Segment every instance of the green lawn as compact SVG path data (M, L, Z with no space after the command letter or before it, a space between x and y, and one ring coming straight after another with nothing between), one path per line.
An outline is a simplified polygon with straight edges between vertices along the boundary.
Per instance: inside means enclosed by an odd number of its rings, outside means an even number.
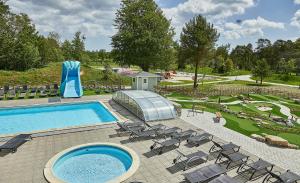
M294 144L300 146L300 134L290 133L284 133L276 131L262 127L258 127L256 122L253 121L249 119L241 119L239 118L235 115L227 113L222 112L222 116L226 119L226 123L225 127L238 132L247 136L249 136L252 134L260 134L265 133L267 134L279 136L289 141L289 143ZM257 110L255 106L247 107L237 105L234 105L230 106L231 109L237 111L244 110L247 112L259 112L259 110ZM219 110L206 103L199 104L204 106L206 111L214 113L214 112L219 111ZM181 104L183 108L191 108L193 103L189 102L177 102ZM276 108L271 111L273 112L271 113L277 114L278 116L279 108L274 107ZM299 129L299 126L294 127ZM181 97L183 97L182 94ZM278 124L273 124L276 125Z
M226 76L230 76L245 75L251 74L251 71L243 70L234 70L230 72L226 73L217 73L213 72L213 69L209 67L202 67L198 69L198 74L205 74L203 73L210 75ZM184 70L185 72L194 73L195 71L194 72L194 67L190 65L187 65L185 69Z
M290 75L280 74L272 74L272 76L265 78L264 81L269 82L285 84L294 85L298 85L296 86L300 85L300 76L296 76L295 74ZM253 80L257 79L254 77L252 77Z

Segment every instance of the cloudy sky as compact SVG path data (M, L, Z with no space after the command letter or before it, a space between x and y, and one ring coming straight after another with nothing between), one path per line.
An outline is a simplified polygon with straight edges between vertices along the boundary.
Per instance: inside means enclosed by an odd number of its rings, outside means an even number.
M213 23L220 33L220 38L218 45L229 43L233 46L240 44L255 43L258 38L267 38L273 41L277 39L289 39L294 40L300 37L300 0L156 0L157 4L161 7L166 17L172 21L172 25L176 31L175 39L179 38L180 32L184 23L197 14L201 14L207 17L208 20ZM13 11L17 13L27 13L36 25L39 32L45 35L52 31L59 33L62 39L71 39L74 33L79 30L87 36L86 45L88 50L105 49L110 50L111 37L116 31L113 26L113 22L116 11L120 5L120 0L25 0L9 0L8 3Z

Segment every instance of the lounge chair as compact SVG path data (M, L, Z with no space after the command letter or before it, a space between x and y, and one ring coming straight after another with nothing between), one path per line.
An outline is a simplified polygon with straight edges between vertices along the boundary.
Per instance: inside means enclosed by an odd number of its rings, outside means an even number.
M53 89L55 90L59 90L59 87L57 83L56 83L54 84L53 85Z
M223 175L225 174L221 175L218 177L208 182L209 183L239 183L239 182L231 177L230 177L227 175Z
M48 95L44 88L40 88L39 91L39 97L47 97Z
M18 95L18 99L24 99L26 97L26 93L22 92L21 91Z
M52 96L58 96L58 90L53 89L52 91L51 89L49 95Z
M238 152L240 148L240 146L238 146L232 143L232 142L225 144L221 142L217 142L212 140L212 141L214 145L210 148L209 152L212 153L210 152L223 151L229 151L231 150L233 152Z
M28 91L28 86L27 85L23 85L22 88L21 92L23 93L27 93Z
M287 170L287 171L283 173L277 172L273 172L269 171L268 173L269 173L265 178L263 181L263 183L269 183L273 182L272 183L276 182L281 183L296 183L300 180L300 176L294 173L289 170Z
M222 151L216 159L215 163L225 163L227 164L226 168L227 170L230 166L230 165L234 164L234 166L230 168L238 167L236 166L240 166L245 163L246 163L249 157L249 156L246 155L239 152L234 152L233 154L231 150L229 151Z
M8 93L7 98L10 100L14 99L16 97L16 93L15 90L9 90Z
M11 90L10 86L8 85L4 85L4 91L6 95L9 91L10 90Z
M45 90L46 92L50 92L51 88L50 85L45 85Z
M271 172L274 166L274 165L268 162L261 159L260 159L255 162L253 160L249 159L248 160L248 161L243 164L238 168L237 173L246 172L250 172L251 174L249 180L253 180L255 174L259 174L254 178L259 178L263 176L269 172Z
M4 144L0 146L0 151L6 150L10 150L9 151L14 153L15 152L16 152L18 147L25 143L26 141L31 140L31 134L21 134L19 135L18 135L9 140Z
M4 89L1 89L0 92L0 100L3 100L5 98L5 94Z
M156 140L151 140L155 143L149 147L151 151L155 149L156 150L157 150L159 155L162 154L164 149L169 147L174 146L177 148L180 146L181 141L179 139L171 138L170 139Z
M167 128L161 129L157 131L157 136L162 136L166 137L172 135L174 133L183 131L179 128L177 127L173 127L171 128Z
M203 151L199 151L189 154L187 154L187 155L183 153L178 150L176 150L178 154L178 155L173 161L174 164L178 163L180 161L184 163L184 170L187 170L188 169L188 165L194 163L199 160L204 160L204 162L206 162L208 157L208 154L204 153ZM181 160L184 159L183 161Z
M174 132L176 133L171 134L171 138L176 138L182 140L180 141L186 140L194 134L196 134L196 131L194 130L189 129L189 130L178 132Z
M195 146L199 146L202 142L209 141L213 140L213 135L212 135L208 133L204 132L204 133L197 134L193 135L187 139L187 143L197 145Z
M134 129L130 129L129 127L129 130L130 134L129 139L138 138L154 138L156 135L156 131L154 130L146 130L142 131Z
M124 123L117 122L117 124L120 128L120 130L125 131L130 131L130 129L134 129L138 130L142 131L141 130L145 129L145 124L144 124L141 122L133 122L135 123L123 122Z
M212 164L201 168L189 173L184 174L185 179L189 182L192 183L199 183L206 182L221 175L226 173L227 170L219 165L217 164Z
M168 126L166 126L162 124L150 125L149 123L145 122L144 123L145 125L151 129L156 130L160 130L168 128L166 127Z
M35 88L31 88L30 92L28 97L30 98L34 98L36 96L37 88L33 87Z

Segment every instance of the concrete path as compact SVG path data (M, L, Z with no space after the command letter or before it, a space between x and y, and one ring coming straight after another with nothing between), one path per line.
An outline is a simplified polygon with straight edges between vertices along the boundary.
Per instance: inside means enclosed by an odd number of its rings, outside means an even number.
M267 161L271 162L280 167L285 169L289 169L299 174L300 174L300 150L288 149L279 148L266 145L265 143L259 142L249 137L243 135L239 133L222 126L226 123L224 119L221 120L221 123L215 123L213 119L215 115L211 113L205 112L202 114L198 114L194 116L187 117L188 110L183 109L181 119L200 128L217 137L226 141L234 143L241 146L245 150Z

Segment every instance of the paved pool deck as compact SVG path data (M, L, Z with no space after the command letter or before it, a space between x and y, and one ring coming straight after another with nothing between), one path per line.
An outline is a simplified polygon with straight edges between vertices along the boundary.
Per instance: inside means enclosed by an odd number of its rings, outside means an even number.
M285 169L289 169L300 174L300 150L290 149L271 146L264 143L258 141L249 137L224 127L226 121L222 118L220 123L216 123L212 120L216 115L208 112L198 113L194 116L190 115L188 117L188 110L184 109L182 113L181 119L218 137L226 141L230 141L240 146L245 150L253 154L277 165Z
M1 153L0 156L0 183L46 183L43 173L43 169L48 160L56 154L67 148L80 144L96 142L108 142L122 144L136 151L139 156L141 163L138 171L125 183L134 182L165 183L176 182L184 182L184 178L183 174L204 166L214 163L216 156L215 152L210 154L208 162L199 164L183 172L182 164L173 165L172 160L178 156L174 149L168 149L162 155L158 155L156 151L150 151L149 147L153 144L152 140L144 140L144 139L132 141L128 140L128 136L121 136L117 135L117 124L111 124L94 127L65 130L57 132L52 132L35 135L33 139L20 147L16 153ZM110 100L112 95L105 96L90 96L79 99L69 99L66 101L76 101L99 100L105 103L109 109L124 119L128 119L132 121L140 121L124 108ZM157 122L151 122L151 124L162 123L170 127L177 126L184 130L191 129L201 132L206 126L196 124L202 122L197 119L201 116L185 118L185 110L181 118ZM0 102L0 107L48 103L48 99L36 99L34 100L27 100L5 101ZM184 140L178 149L186 154L200 150L204 152L208 153L212 143L208 142L196 147L190 147ZM228 175L241 182L247 182L248 174L236 174L237 167L229 170ZM215 132L207 130L211 133L216 133L215 141L230 142L228 141L236 142L229 135L225 137L217 135L218 130ZM252 160L257 160L256 151L253 153L247 150L245 142L242 146L241 152L249 155ZM272 163L277 164L276 159L278 154L271 151L268 156L274 156ZM286 166L293 167L296 162L288 161ZM262 182L263 177L251 182ZM284 171L279 167L275 167L275 170ZM298 157L288 157L292 160ZM194 123L191 119L195 119ZM255 150L261 151L259 148ZM223 133L223 130L218 133ZM253 149L257 148L254 145Z

